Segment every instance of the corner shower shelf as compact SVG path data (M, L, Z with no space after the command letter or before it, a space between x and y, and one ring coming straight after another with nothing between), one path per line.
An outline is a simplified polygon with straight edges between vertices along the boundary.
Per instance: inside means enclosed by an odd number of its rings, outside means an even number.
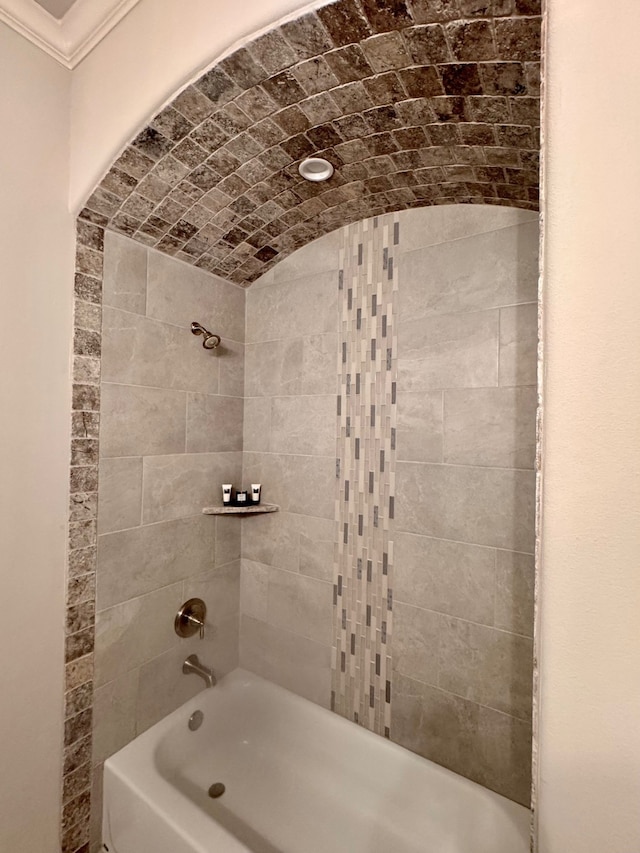
M225 506L216 506L206 507L201 511L206 515L247 515L269 513L279 511L280 506L272 504L260 504L256 506L252 505L244 507L234 506L229 507Z

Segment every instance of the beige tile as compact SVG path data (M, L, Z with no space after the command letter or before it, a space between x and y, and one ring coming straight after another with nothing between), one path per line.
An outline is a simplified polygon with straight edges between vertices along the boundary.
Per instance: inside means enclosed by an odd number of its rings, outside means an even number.
M142 483L142 457L114 458L101 458L99 468L98 533L107 533L136 526L141 523Z
M184 599L200 598L205 602L207 609L205 636L212 641L231 616L238 614L240 609L240 559L209 572L184 580Z
M272 401L270 397L253 397L244 399L244 432L243 449L247 451L261 451L268 452L271 448L271 409Z
M269 572L269 566L251 560L243 559L241 563L240 598L240 613L265 622L267 618L267 596Z
M534 524L535 484L534 471L397 462L396 475L396 521L398 530L434 537L532 553L534 542Z
M458 205L448 205L430 206L403 211L400 218L400 251L409 252L419 248L513 226L524 222L537 221L539 216L536 212L495 205Z
M418 754L524 805L530 805L531 728L529 723L444 692L396 673L393 682L393 697L391 715L391 739Z
M96 689L94 693L93 718L93 764L101 763L131 741L136 736L136 698L138 686L138 670L134 669Z
M395 601L393 611L392 656L393 670L437 687L438 674L439 640L441 616L437 613Z
M533 655L532 643L530 639L488 627L450 617L442 617L438 686L443 689L492 708L522 719L531 719L532 707L532 677Z
M154 250L149 250L147 300L147 316L188 329L192 321L197 321L222 338L240 342L244 342L244 317L245 295L244 289L225 280ZM194 338L191 343L195 346L198 340Z
M102 381L131 385L138 385L185 390L214 394L218 393L218 380L219 360L215 350L205 350L197 344L189 330L135 314L105 307L103 319Z
M443 451L443 391L411 393L400 388L397 400L397 459L410 461L429 462L441 462Z
M496 626L529 637L533 637L534 599L534 584L535 578L534 559L532 555L503 551L497 551L495 619Z
M266 502L278 504L283 511L325 518L334 518L335 456L326 457L271 454L245 453L243 478L246 483L257 482L262 484L262 499Z
M103 792L103 765L98 765L93 768L92 773L90 831L90 841L92 853L96 850L100 849L102 845L102 814Z
M140 670L136 709L136 731L138 735L183 704L205 688L205 681L194 675L184 675L181 670L183 662L190 653L180 644L144 664ZM202 663L208 664L202 655Z
M300 564L300 530L299 521L302 516L283 511L243 519L242 555L250 560L267 565L291 571L298 571Z
M495 552L492 548L428 538L398 531L395 535L393 579L394 600L411 604L450 615L489 625L493 625L494 615Z
M238 483L241 477L241 452L216 453L195 453L159 456L146 456L143 462L143 523L148 524L200 514L204 507L222 503L221 484L226 483Z
M211 520L215 525L215 565L218 566L224 565L235 560L240 559L241 553L241 519L237 517L224 517L220 516Z
M251 286L252 289L258 289L269 286L274 283L274 266L265 273L253 282Z
M174 618L182 602L183 588L180 582L100 611L96 615L96 650L95 681L97 685L102 685L137 667L175 645L178 639L174 630Z
M535 461L536 429L536 387L527 387L457 389L444 391L444 462L457 464L502 467L533 468Z
M226 339L215 350L219 373L219 393L228 396L243 397L244 391L245 375L244 371L245 363L245 344Z
M212 567L214 558L215 524L211 517L197 516L103 535L98 538L97 605L100 610L194 575L205 572ZM125 571L122 567L131 567L132 571Z
M277 397L272 399L271 422L271 452L281 453L327 456L335 455L336 439L336 399L334 394L330 396L311 396Z
M338 229L307 244L276 264L273 270L273 279L275 283L300 279L305 280L311 270L315 274L326 271L334 271L336 275L336 283L339 264L340 233Z
M246 321L246 341L252 342L287 339L336 331L338 319L337 310L337 272L322 272L314 275L308 275L299 280L276 283L268 287L255 290L251 289L247 292Z
M100 441L100 452L102 457L125 456L138 456L151 454L184 452L186 431L186 392L104 383L101 391L103 412L101 418Z
M299 573L322 580L331 582L333 578L334 546L336 535L336 522L332 519L318 518L306 516L297 516L299 527Z
M496 386L497 382L498 311L485 311L476 313L443 315L404 320L398 327L398 386L402 392L423 392L441 388Z
M499 384L503 386L518 385L537 385L537 304L516 306L501 309L500 314Z
M300 393L303 373L303 340L299 338L285 341L275 341L247 344L245 351L245 393L247 397L271 396ZM335 376L335 360L333 367Z
M230 397L189 393L187 397L187 414L186 447L187 453L209 453L223 451L241 451L243 434L243 400L239 397Z
M436 314L475 311L537 300L538 258L538 224L533 222L476 235L403 254L399 269L400 283L399 309L400 320Z
M147 249L133 240L110 231L105 231L104 240L103 299L103 305L141 314L145 314L146 302L147 264Z
M241 666L286 688L324 707L329 707L331 684L331 646L325 646L300 636L274 627L244 615L241 620L240 661Z
M274 627L284 629L324 645L331 645L333 620L332 587L328 582L271 567L269 571L267 606L267 622Z
M302 340L302 367L298 394L335 394L337 385L336 364L338 349L338 335L332 332L327 334L306 336Z

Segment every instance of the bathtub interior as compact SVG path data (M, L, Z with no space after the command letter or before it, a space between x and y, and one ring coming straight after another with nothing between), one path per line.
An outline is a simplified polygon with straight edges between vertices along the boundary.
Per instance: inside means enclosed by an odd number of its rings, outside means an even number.
M329 850L335 853L469 853L526 853L529 841L529 810L516 804L357 726L270 682L238 669L170 715L105 762L104 842L116 853L137 853L135 846L146 836L146 824L153 823L153 853L217 853L221 851L250 851L254 853L318 853ZM196 709L204 713L203 725L193 733L187 722ZM227 788L219 799L210 799L207 789L217 781ZM160 823L167 831L154 838Z

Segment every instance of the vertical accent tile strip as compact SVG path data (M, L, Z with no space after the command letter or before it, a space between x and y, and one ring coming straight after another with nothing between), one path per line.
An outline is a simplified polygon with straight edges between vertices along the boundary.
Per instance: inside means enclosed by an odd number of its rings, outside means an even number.
M74 297L74 326L70 493L65 641L65 716L62 815L62 853L74 853L87 850L89 843L89 817L91 801L91 765L94 637L95 629L95 593L97 533L98 446L100 395L101 317L104 240L104 228L89 221L78 219Z
M337 447L335 515L337 532L334 556L334 630L332 656L332 708L341 715L388 738L392 695L390 645L392 629L393 575L393 510L395 494L395 457L397 350L395 322L398 282L397 267L392 258L400 237L398 214L389 214L346 226L342 232L339 281L339 326L340 341L338 366Z

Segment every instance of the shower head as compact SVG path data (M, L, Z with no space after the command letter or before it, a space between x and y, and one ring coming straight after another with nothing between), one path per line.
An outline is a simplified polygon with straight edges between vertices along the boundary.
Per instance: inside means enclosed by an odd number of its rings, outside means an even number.
M203 340L202 344L205 349L215 349L221 344L221 337L210 332L199 323L195 321L191 323L191 332L195 335L203 335Z

